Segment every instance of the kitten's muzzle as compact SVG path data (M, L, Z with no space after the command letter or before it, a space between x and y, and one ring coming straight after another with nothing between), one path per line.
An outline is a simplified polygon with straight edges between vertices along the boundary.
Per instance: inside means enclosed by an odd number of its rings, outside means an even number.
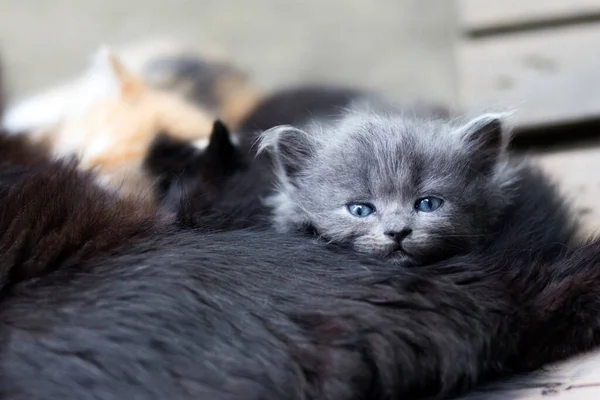
M397 245L395 248L395 250L389 253L385 256L385 258L393 263L398 263L403 262L409 260L414 260L412 256L403 250L401 246Z
M412 229L408 228L405 228L401 230L393 230L384 232L384 234L394 242L387 257L396 258L404 258L412 256L403 248L402 242L412 233Z
M384 232L384 234L399 244L409 235L412 233L412 229L408 228L405 228L401 230L391 230Z

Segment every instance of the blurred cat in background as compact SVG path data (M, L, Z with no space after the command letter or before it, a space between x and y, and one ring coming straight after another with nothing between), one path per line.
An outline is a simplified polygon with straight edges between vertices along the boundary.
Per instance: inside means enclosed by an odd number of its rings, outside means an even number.
M43 144L55 158L75 156L79 159L79 168L96 170L98 181L108 188L117 190L123 195L141 195L153 200L155 179L149 175L143 164L150 145L157 137L166 135L176 139L189 141L199 148L206 147L216 113L232 109L240 111L243 107L234 101L236 91L242 92L245 99L250 100L250 84L235 67L216 73L225 67L206 60L204 70L198 72L195 79L204 81L204 87L209 91L203 99L197 99L193 102L185 99L173 76L168 89L163 78L162 88L157 88L159 77L164 77L168 69L175 69L174 74L181 75L178 69L193 63L181 55L169 55L155 51L143 57L127 52L124 58L105 46L95 55L92 65L80 78L17 103L8 108L3 120L3 127L12 134L26 134L34 143ZM146 77L154 70L154 78L147 78L139 71L146 71ZM219 98L212 98L210 90L218 94ZM166 65L153 65L162 59ZM231 123L235 123L235 118L230 118Z

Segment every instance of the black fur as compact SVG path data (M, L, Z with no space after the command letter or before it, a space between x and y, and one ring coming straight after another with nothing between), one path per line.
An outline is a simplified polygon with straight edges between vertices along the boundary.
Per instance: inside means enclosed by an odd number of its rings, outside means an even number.
M465 255L423 268L397 267L301 236L284 237L267 229L204 234L156 224L151 216L118 207L119 201L100 191L86 175L75 172L73 166L57 163L39 169L31 168L0 194L0 269L3 275L0 309L0 398L113 399L117 398L306 399L373 399L442 397L463 391L482 381L512 373L532 370L546 363L595 346L600 339L598 313L600 298L600 241L555 255L552 260L536 261L512 253Z
M172 206L168 200L173 197L173 183L177 181L200 180L209 187L218 186L220 182L245 166L245 162L239 150L232 144L228 129L218 119L213 125L213 129L208 146L205 150L200 150L187 141L173 137L166 133L159 134L151 145L145 158L144 167L149 173L158 178L157 191L158 198L166 199L167 207Z
M560 195L556 186L538 167L528 166L519 173L519 180L515 185L515 198L495 227L493 234L481 251L488 251L506 254L517 254L524 255L532 259L545 258L552 258L573 243L578 224L564 198Z

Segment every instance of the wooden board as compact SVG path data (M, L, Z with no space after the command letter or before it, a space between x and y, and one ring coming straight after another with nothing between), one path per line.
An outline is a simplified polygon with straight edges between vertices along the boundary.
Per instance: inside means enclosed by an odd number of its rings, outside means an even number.
M478 110L485 108L517 108L516 120L517 126L526 127L576 121L600 116L600 22L598 23L556 29L497 36L463 41L457 45L458 100L462 107Z
M468 30L492 29L498 27L519 25L543 21L571 19L580 17L585 18L595 15L600 16L600 0L459 0L458 6L461 25Z

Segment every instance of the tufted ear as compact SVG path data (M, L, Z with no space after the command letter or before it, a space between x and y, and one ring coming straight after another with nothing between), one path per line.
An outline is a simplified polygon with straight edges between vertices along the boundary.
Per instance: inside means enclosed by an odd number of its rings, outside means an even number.
M284 125L275 127L264 132L260 138L260 143L259 152L269 149L274 156L279 171L287 180L292 180L302 171L313 156L317 148L315 138L306 132L288 125Z
M505 122L506 114L494 113L488 113L472 119L459 129L461 135L466 144L475 152L483 158L489 161L495 161L505 152L508 145L508 131L505 126Z

